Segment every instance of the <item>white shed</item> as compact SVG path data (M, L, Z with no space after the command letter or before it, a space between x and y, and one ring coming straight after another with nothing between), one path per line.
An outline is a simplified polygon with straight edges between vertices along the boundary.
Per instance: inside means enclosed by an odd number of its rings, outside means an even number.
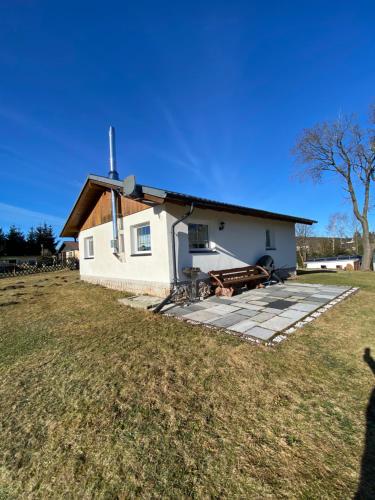
M361 257L359 256L341 255L343 256L321 258L311 259L306 261L306 268L311 270L316 269L328 269L359 270L361 265Z

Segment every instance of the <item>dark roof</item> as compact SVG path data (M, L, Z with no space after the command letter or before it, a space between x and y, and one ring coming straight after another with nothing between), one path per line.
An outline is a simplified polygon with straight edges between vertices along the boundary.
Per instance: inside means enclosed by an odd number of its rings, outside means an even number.
M58 252L67 251L72 251L77 250L79 249L78 242L74 241L64 241L61 245L58 251Z
M196 208L208 209L268 219L278 220L311 225L318 221L305 218L273 212L217 201L164 189L156 188L144 185L135 184L134 192L125 196L142 200L152 200L156 203L163 203L168 202L186 206L194 203ZM73 208L61 233L61 236L76 236L80 229L80 225L89 214L94 202L98 199L98 193L105 189L116 189L123 195L124 181L111 179L107 177L90 174Z
M264 218L288 221L312 225L318 221L300 217L257 209L208 199L196 196L158 188L137 184L135 191L139 197L139 194L155 196L161 198L165 201L183 203L184 205L194 203L196 207L203 208L210 208L214 210L218 210ZM111 183L117 187L123 187L123 181L116 181L103 176L90 175L89 179L95 180L101 182L107 182Z
M315 223L317 221L290 215L277 213L254 208L217 201L195 196L171 191L166 191L167 195L165 200L172 202L194 203L196 207L230 212L245 215L250 215L255 217L288 221L298 223L308 224L310 225Z

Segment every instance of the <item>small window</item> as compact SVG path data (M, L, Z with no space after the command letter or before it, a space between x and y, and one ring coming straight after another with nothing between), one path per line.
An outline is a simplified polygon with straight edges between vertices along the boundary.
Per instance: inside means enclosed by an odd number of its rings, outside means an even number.
M265 241L266 250L275 250L276 248L275 239L275 235L273 230L267 229L266 230L266 243Z
M90 237L84 238L84 255L85 259L93 258L94 256L94 247L93 238L92 236Z
M149 223L144 225L135 227L135 253L141 254L144 253L151 253L151 240L150 227Z
M204 224L188 224L188 230L189 250L200 250L209 249L208 225Z

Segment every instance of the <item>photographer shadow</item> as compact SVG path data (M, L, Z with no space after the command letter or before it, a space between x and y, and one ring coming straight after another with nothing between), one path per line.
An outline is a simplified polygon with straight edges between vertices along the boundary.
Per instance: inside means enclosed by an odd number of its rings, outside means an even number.
M375 499L375 386L370 396L366 412L366 426L365 447L361 463L361 467L360 480L355 498L358 500L364 500ZM371 349L365 348L363 359L368 365L374 375L375 375L375 360L371 355Z

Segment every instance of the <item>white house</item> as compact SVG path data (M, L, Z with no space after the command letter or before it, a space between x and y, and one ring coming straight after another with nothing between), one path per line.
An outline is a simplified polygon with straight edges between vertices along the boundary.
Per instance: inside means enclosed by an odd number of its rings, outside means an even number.
M175 280L187 280L181 269L188 267L199 267L204 277L208 271L238 267L254 264L264 253L273 256L276 267L282 268L289 273L295 273L296 259L295 223L314 224L312 220L234 205L137 184L133 175L122 181L118 180L117 171L111 170L109 178L90 174L61 232L61 237L76 237L79 242L80 267L81 279L113 288L139 293L147 293L163 297L168 294Z
M342 256L333 257L319 258L307 260L305 264L307 269L315 270L320 269L332 269L355 270L359 270L361 265L361 259L358 255L354 256L348 255L340 255Z

